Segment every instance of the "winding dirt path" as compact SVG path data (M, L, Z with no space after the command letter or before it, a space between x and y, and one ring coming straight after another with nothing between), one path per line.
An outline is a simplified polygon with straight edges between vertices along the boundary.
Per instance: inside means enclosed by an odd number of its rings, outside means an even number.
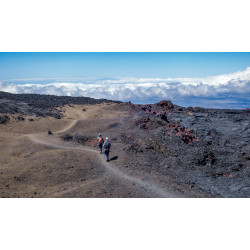
M78 120L73 120L68 126L61 130L56 132L56 134L62 133L65 132L74 126L75 126Z
M99 159L100 162L105 168L109 173L119 178L124 181L131 182L137 186L137 188L142 188L144 192L147 191L148 193L157 197L163 197L167 198L180 196L171 190L169 190L164 187L160 187L154 184L147 181L142 180L138 178L127 174L120 170L112 164L105 161L105 160L102 154L101 156L98 151L88 147L75 145L63 145L62 142L58 141L57 142L53 141L49 141L49 140L44 134L38 133L40 134L30 134L26 135L30 140L36 143L54 148L63 149L74 150L78 150L88 152L91 154L95 154ZM56 132L54 135L57 135L63 132L65 132L75 126L78 121L81 121L79 120L73 120L69 125L62 130Z

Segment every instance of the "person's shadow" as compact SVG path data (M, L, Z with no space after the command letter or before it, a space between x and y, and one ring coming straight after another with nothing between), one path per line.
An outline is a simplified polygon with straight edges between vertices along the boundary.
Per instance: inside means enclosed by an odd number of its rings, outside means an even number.
M118 158L118 156L115 156L113 157L108 161L117 160Z

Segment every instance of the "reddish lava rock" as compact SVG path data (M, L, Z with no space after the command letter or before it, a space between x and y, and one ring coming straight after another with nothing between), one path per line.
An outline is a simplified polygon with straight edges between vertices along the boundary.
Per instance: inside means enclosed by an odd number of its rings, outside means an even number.
M190 129L186 129L185 127L181 126L178 124L167 124L166 127L168 131L168 132L164 134L169 136L173 134L174 134L179 137L181 138L181 139L185 144L192 145L193 141L194 141L198 142L199 140L195 138L194 134L193 136L194 131Z
M148 117L138 122L137 125L139 125L141 129L149 130L150 129L149 125L151 124L151 119Z
M173 110L174 108L174 106L172 102L170 101L169 101L166 100L162 101L158 103L157 104L157 105L162 107L166 110L171 110L169 109Z

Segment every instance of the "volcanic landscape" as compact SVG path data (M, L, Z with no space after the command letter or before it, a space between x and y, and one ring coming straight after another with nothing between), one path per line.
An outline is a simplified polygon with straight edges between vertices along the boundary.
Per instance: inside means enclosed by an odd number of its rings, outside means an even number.
M80 197L84 198L97 197L118 197L122 198L157 197L250 197L250 109L236 110L207 109L196 107L180 107L167 100L154 104L143 105L82 97L63 97L48 95L22 94L18 95L0 92L0 197ZM112 145L111 150L110 161L106 163L104 155L99 153L96 138L100 132L104 137L109 137Z

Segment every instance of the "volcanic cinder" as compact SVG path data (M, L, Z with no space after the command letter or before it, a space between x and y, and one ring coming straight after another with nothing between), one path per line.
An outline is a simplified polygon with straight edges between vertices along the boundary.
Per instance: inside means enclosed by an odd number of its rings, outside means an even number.
M0 144L1 148L0 157L0 197L7 197L250 197L250 110L220 110L191 107L186 108L175 105L170 101L163 101L159 103L147 105L138 105L113 101L80 97L63 97L39 95L17 95L0 92ZM104 156L98 152L96 137L99 133L110 138L112 144L110 162L106 162Z

